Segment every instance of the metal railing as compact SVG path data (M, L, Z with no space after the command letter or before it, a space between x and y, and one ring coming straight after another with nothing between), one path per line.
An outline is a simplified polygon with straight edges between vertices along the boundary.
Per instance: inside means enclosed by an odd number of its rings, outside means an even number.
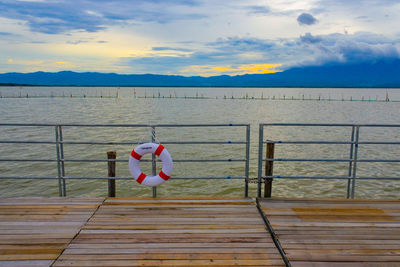
M383 176L379 177L363 176L358 176L357 171L357 163L365 162L378 163L376 162L400 163L400 159L385 159L375 158L364 159L359 156L359 145L400 145L400 141L360 141L360 128L400 128L400 124L313 124L291 123L263 123L259 125L259 141L258 164L258 182L257 195L261 198L261 187L262 183L268 181L271 185L273 179L330 179L347 180L347 198L354 198L356 183L357 180L400 180L400 177L393 177ZM316 144L333 145L349 145L349 158L275 158L271 157L264 158L263 148L264 144L295 144L312 145ZM346 141L337 141L311 140L307 141L289 140L266 140L264 127L343 127L351 129L350 140ZM313 176L301 175L297 176L279 175L273 175L272 169L268 175L263 175L263 162L267 163L280 162L337 162L348 163L347 175L341 176Z
M245 145L244 153L242 158L214 159L199 159L195 158L185 159L172 159L176 162L201 162L205 163L214 162L244 162L244 175L234 176L186 176L180 177L172 176L171 179L242 179L245 181L244 188L244 196L248 196L250 146L250 124L57 124L23 123L0 123L0 127L36 127L49 128L49 130L54 131L54 140L0 140L0 144L18 144L41 145L46 144L55 146L55 158L46 159L32 158L27 159L9 158L0 158L0 162L57 162L57 176L0 176L0 179L54 179L58 181L59 196L67 196L67 190L66 180L75 179L102 179L108 180L112 179L121 180L132 180L132 177L116 177L70 176L66 175L66 162L128 162L128 159L94 159L88 158L84 159L68 158L64 158L64 149L66 145L131 145L136 145L146 143L142 141L130 142L106 142L84 141L64 141L63 130L68 127L88 127L92 128L96 127L131 128L149 128L151 131L150 137L152 142L156 142L157 138L156 133L156 129L161 128L194 128L192 127L207 128L240 127L245 129L243 140L225 140L175 141L163 141L162 144L191 145L217 144L224 145ZM158 161L153 153L151 161L143 159L142 161L152 163L152 175L156 175L156 164ZM157 197L157 189L153 186L153 197Z

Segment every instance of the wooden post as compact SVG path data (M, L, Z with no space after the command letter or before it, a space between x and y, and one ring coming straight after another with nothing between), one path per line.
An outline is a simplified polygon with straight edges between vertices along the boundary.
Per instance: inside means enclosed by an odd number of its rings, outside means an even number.
M115 179L109 179L108 182L108 197L114 197L116 196L116 192ZM108 164L108 177L115 177L116 171L116 162L114 161L109 161ZM116 159L116 151L111 151L107 152L107 158L110 159Z
M273 178L266 178L264 182L264 197L269 198L271 197L272 191L272 184ZM274 143L267 143L266 146L266 158L273 159L274 157ZM273 174L273 161L267 161L265 165L265 176L272 176Z

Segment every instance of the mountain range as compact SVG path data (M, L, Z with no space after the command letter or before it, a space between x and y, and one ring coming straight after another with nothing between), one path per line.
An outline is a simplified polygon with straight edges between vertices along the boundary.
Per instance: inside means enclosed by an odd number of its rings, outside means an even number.
M310 66L296 67L280 72L269 74L250 74L231 76L225 75L208 77L194 76L188 77L184 76L172 75L140 74L124 74L89 72L74 72L70 71L52 72L14 73L4 73L0 74L0 85L23 85L46 86L155 86L171 86L204 87L208 86L213 87L337 87L344 88L349 87L380 88L400 88L400 60L387 60L370 63L344 64L331 64L320 66Z

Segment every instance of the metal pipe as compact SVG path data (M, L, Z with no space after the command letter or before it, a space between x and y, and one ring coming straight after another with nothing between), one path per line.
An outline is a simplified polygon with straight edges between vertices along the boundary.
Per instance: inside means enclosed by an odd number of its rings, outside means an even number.
M288 144L350 144L353 142L345 141L284 141L281 140L277 141L265 141L262 143L267 144L271 143Z
M52 141L36 141L22 140L18 141L10 140L0 140L0 143L9 144L56 144L56 142Z
M243 176L198 176L195 176L191 177L171 177L170 180L175 180L173 179L182 180L201 179L224 179L229 180L240 179L244 179L247 177ZM97 177L77 176L65 176L64 179L76 179L101 180L114 179L129 180L133 180L133 178L131 177L112 177L114 178L106 177Z
M320 159L294 158L264 158L263 161L273 161L292 162L350 162L354 160L350 159Z
M152 153L152 175L155 176L156 174L156 158L154 153ZM151 137L152 143L154 143L156 139L155 126L152 126L151 129ZM155 198L157 197L157 188L158 187L154 186L152 188L152 197Z
M0 179L33 179L31 180L38 179L59 179L59 177L57 176L0 176Z
M317 123L262 123L259 125L268 126L306 126L325 127L334 127L347 126L368 127L400 127L400 124L341 124Z
M260 124L259 129L259 143L258 162L258 177L257 196L260 197L261 197L261 184L263 160L263 138L264 140L263 133L263 128L264 126Z
M353 154L354 146L354 142L355 126L352 126L351 139L350 153L349 158L352 161L349 161L349 163L348 176L351 177L352 172ZM347 188L346 198L350 198L351 183L351 179L348 179Z
M59 136L58 127L60 126L55 126L55 131L56 145L57 163L57 171L58 175L57 177L58 179L59 195L61 198L63 195L61 179L61 167L60 156L59 149L60 151L59 144Z
M262 176L261 178L271 178L288 179L348 179L352 177L344 176L293 176L275 175L273 176Z
M64 154L63 137L62 126L59 126L59 133L60 149L60 153L61 159L65 159L64 158ZM62 177L66 176L65 175L65 164L64 160L62 160L61 163L61 169ZM64 178L62 178L63 194L65 197L66 195L66 182Z
M246 144L246 142L244 141L233 141L228 140L224 141L163 141L163 144L180 144L178 145L187 144L202 144L206 145L211 144L220 144L224 145L233 144ZM141 142L137 141L137 142L89 142L68 141L65 141L62 143L67 144L71 144L80 145L84 144L89 145L137 145L145 143L146 142L141 141Z
M290 158L284 159L279 158L275 159L266 158L262 161L271 161L294 162L304 162L302 161L311 162L353 162L353 159L288 159ZM246 162L246 159L187 159L174 159L174 162ZM127 162L130 160L120 159L110 160L104 159L60 159L61 162L106 162L110 161L119 162ZM11 161L32 162L56 162L56 159L0 159L0 162L5 161ZM392 159L394 160L388 159L389 160L381 159L358 159L357 162L388 162L386 163L395 162L400 162L400 159ZM153 161L144 159L140 162L151 162ZM158 159L156 159L156 162L162 162Z
M56 126L79 127L154 127L208 127L240 127L250 125L248 124L68 124L42 123L0 123L0 126Z
M246 159L174 159L174 162L246 162ZM108 159L110 160L104 159L60 159L61 161L68 162L107 162L111 161L116 162L129 162L129 160L127 159ZM145 159L141 159L141 162L152 162L152 160ZM25 160L17 159L14 161L37 161L35 160ZM5 159L0 159L0 161L13 161L15 160ZM157 159L156 158L156 162L161 162L161 160ZM55 160L45 160L48 161L57 161ZM40 161L44 161L42 160L37 160Z
M356 126L355 141L354 155L353 159L354 159L352 175L352 183L351 194L351 198L354 199L355 189L356 177L357 165L358 149L359 143L358 145L359 139L360 126Z
M276 141L264 141L264 144L272 143L287 144L352 144L352 142L350 141L288 141L278 140ZM383 142L377 141L365 141L363 142L359 142L359 144L366 144L375 145L379 144L383 145L387 144L388 145L399 145L400 143L400 142L392 141Z
M0 162L56 162L60 161L57 159L9 159L5 158L7 159L0 159ZM61 161L61 158L60 160Z
M160 127L233 127L243 127L251 124L72 124L50 123L0 123L0 126L23 126L21 127L30 126L56 126L79 127L153 127L151 126ZM339 124L331 123L333 124L321 123L260 123L260 125L267 126L313 126L317 127L321 126L332 127L348 126L371 127L400 127L400 124Z
M248 186L249 180L248 182L249 176L249 171L250 153L250 125L247 125L246 128L246 153L245 170L245 177L246 175L245 184L245 197L248 197Z

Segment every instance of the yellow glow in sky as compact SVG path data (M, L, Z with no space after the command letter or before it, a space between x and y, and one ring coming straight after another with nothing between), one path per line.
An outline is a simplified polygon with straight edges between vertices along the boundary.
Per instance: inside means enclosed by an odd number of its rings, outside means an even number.
M282 72L282 70L276 69L282 65L280 64L243 64L245 65L240 65L236 67L228 66L208 66L194 65L184 69L180 72L189 73L196 72L203 76L224 75L224 74L229 75L257 74L264 74L271 73Z

